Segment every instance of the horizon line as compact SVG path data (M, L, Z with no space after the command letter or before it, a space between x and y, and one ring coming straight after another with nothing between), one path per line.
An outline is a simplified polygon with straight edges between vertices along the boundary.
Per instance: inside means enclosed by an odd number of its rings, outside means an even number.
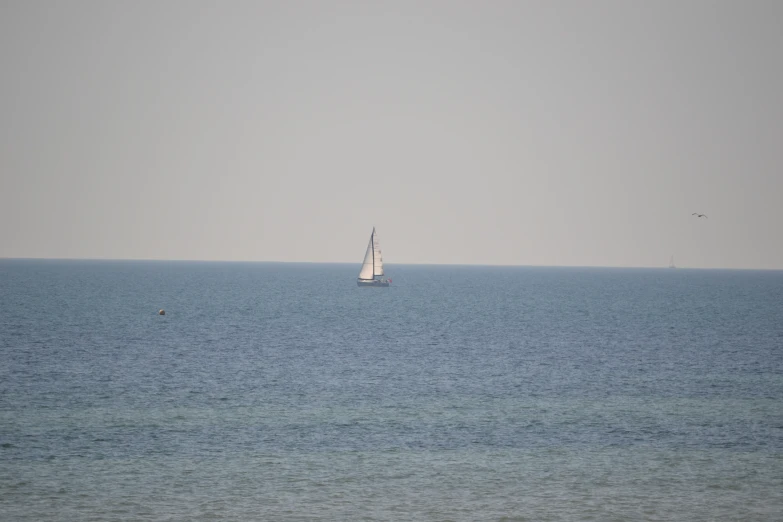
M6 260L25 261L94 261L117 262L140 262L207 263L233 263L256 264L322 264L345 265L359 265L360 263L340 261L289 261L255 260L196 259L140 258L58 257L14 257L0 256L0 261ZM556 268L602 268L625 269L672 269L667 265L654 265L650 266L634 265L555 265L521 264L466 263L426 263L384 262L388 266L441 266L464 267L481 267ZM674 270L747 270L770 271L781 271L783 268L733 267L699 267L677 266Z

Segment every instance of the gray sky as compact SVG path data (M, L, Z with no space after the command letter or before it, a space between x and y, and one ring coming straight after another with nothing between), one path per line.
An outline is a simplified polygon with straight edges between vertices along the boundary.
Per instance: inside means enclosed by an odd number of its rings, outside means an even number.
M308 261L361 262L372 225L377 226L387 263L455 263L552 265L662 266L673 253L679 266L783 268L783 2L656 1L490 2L240 1L54 2L6 0L0 4L0 256ZM708 214L709 220L691 218L696 211Z

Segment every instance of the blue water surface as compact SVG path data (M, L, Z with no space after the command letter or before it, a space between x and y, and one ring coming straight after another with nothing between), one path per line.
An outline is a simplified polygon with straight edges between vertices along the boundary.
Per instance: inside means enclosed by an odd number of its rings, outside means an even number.
M355 283L358 265L320 264L0 260L0 518L7 520L783 520L783 271L762 271L389 265L390 288L358 288Z

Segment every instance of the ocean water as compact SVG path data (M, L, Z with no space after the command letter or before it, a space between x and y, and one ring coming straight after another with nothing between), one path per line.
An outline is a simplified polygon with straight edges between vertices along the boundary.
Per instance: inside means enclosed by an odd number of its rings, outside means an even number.
M79 520L430 520L434 521L569 520L783 520L783 272L699 270L502 267L388 266L394 284L386 289L355 287L358 265L163 262L0 260L0 519L12 521Z

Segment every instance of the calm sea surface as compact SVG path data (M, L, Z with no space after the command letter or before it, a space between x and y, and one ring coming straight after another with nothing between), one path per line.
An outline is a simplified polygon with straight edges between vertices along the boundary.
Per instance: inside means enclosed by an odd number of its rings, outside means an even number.
M386 289L355 287L359 265L0 260L0 520L16 521L75 520L534 520L783 520L783 272L632 269L388 266L394 284Z

